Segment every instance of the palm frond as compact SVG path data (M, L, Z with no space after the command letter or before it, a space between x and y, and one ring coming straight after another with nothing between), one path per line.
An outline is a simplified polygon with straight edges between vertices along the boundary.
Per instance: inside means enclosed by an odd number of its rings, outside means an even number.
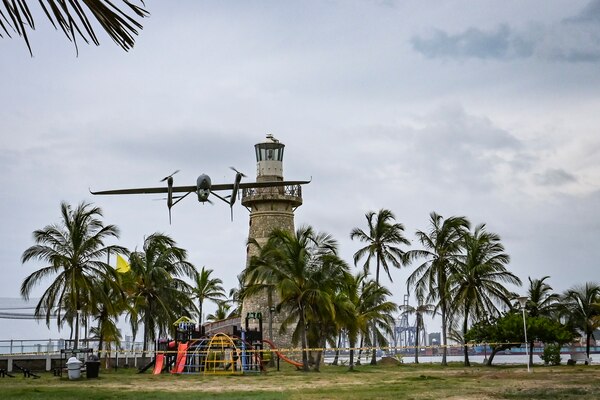
M138 20L150 16L145 7L144 2L140 0L141 7L128 0L121 0L122 5L118 6L109 0L39 0L39 5L45 16L56 30L60 28L68 40L72 42L77 50L77 39L79 38L88 43L100 44L94 25L95 23L120 47L127 52L134 46L136 36L143 27ZM12 33L23 38L31 55L33 54L28 32L35 30L35 19L34 14L29 7L26 0L3 0L0 4L0 38L3 32L10 38Z

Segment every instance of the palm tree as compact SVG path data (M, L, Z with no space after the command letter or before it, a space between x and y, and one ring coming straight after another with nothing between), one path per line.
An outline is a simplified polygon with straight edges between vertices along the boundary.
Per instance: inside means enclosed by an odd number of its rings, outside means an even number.
M503 284L521 285L521 280L505 268L511 259L504 251L500 238L497 234L486 231L484 223L476 227L473 233L466 233L464 239L464 254L457 256L453 273L449 277L450 295L452 299L452 308L462 312L463 318L462 334L464 338L468 330L468 324L470 319L478 320L487 316L500 314L496 304L502 303L508 306L513 296ZM469 367L468 345L464 341L464 365Z
M309 347L323 349L328 341L334 340L339 322L338 315L344 305L336 302L339 297L340 287L340 283L348 279L349 272L347 264L339 258L336 254L330 253L331 248L327 248L326 252L317 256L318 258L317 265L311 270L310 278L320 286L320 290L327 293L327 297L320 301L311 302L311 309L308 315L309 339L308 343ZM314 371L319 371L323 353L321 349L316 352L314 363ZM335 242L326 235L317 236L316 240L322 243L330 241L331 245L335 247Z
M568 322L582 331L586 336L586 355L589 360L590 354L591 337L594 331L600 327L600 286L594 282L587 282L583 285L578 285L568 290L563 294L562 299Z
M94 319L97 321L97 326L91 328L90 332L95 335L98 340L98 352L101 356L101 352L105 349L103 344L107 343L107 349L110 350L110 343L113 342L118 346L120 344L121 336L120 331L117 325L119 316L126 312L129 308L126 296L121 289L121 284L113 285L111 282L105 281L100 285L100 290L104 291L106 296L110 300L107 302L100 302L94 305L93 310ZM105 352L105 358L108 359L108 352Z
M143 8L133 4L128 0L122 0L123 6L119 7L115 6L114 1L104 0L73 0L69 1L59 0L40 0L39 4L45 15L56 29L60 28L69 40L77 47L77 36L87 43L92 42L96 45L100 44L90 20L90 14L114 42L126 51L132 48L134 44L134 35L138 35L138 29L142 29L142 25L134 17L144 18L150 14ZM14 0L10 2L3 2L0 6L0 38L3 32L10 38L12 33L23 38L31 54L32 50L27 33L28 29L35 30L34 15L29 8L27 0ZM129 11L136 16L131 16L127 11Z
M203 302L206 300L217 302L226 298L225 292L222 286L222 280L218 278L210 278L214 270L202 267L201 271L197 273L194 280L195 286L192 292L194 296L198 301L198 322L200 326L202 323Z
M469 221L464 217L450 217L445 220L433 211L430 215L430 227L429 232L417 231L416 235L424 248L420 250L410 250L406 255L412 260L425 259L407 279L407 287L414 287L417 298L423 298L428 302L434 302L437 311L441 316L443 350L442 357L442 365L447 365L447 332L450 319L449 309L451 300L449 296L448 279L451 274L451 270L456 258L461 252L464 239L464 234L469 228Z
M423 304L423 299L417 299L418 303L416 307L408 305L404 305L400 306L400 310L402 315L410 315L414 314L416 318L415 321L415 326L416 330L415 335L415 364L419 364L418 354L419 356L420 340L420 333L424 331L424 326L423 315L434 315L435 311L435 306L431 304Z
M363 271L343 281L342 291L345 306L340 308L339 324L347 331L350 349L349 371L354 369L354 352L359 336L370 337L377 337L381 344L385 342L385 334L391 334L393 322L392 314L398 309L398 305L386 299L392 294L388 289L367 278L367 274ZM375 333L371 331L375 328Z
M378 285L381 265L392 282L389 266L400 268L405 262L405 253L397 245L410 245L410 242L403 236L404 226L400 223L394 223L395 218L392 212L386 209L382 209L376 214L372 211L365 214L367 221L368 233L359 228L355 228L351 231L350 238L358 240L368 244L359 250L354 254L354 263L357 264L360 259L367 258L363 267L364 271L369 271L372 258L374 257L376 261L376 276L375 281ZM376 350L372 350L371 366L376 364ZM377 345L376 337L373 337L373 346Z
M365 271L369 271L372 258L375 257L376 261L376 276L375 281L379 284L380 267L382 266L391 282L392 280L389 270L390 265L394 267L399 268L404 264L405 254L397 245L410 245L410 242L403 236L404 226L400 223L394 223L395 218L393 214L390 210L382 209L376 214L372 211L365 214L368 226L368 234L359 228L354 228L349 236L352 240L357 239L362 242L368 243L367 245L359 250L354 255L354 263L357 264L360 259L366 256L366 260L363 267Z
M237 276L238 286L234 287L229 290L229 294L228 296L231 302L234 306L232 313L237 316L241 316L241 312L243 303L244 279L244 271Z
M143 323L144 329L143 340L144 338L143 351L146 351L148 342L156 338L156 334L163 335L169 333L172 323L182 316L189 316L196 310L192 300L193 287L181 278L195 279L196 271L191 263L187 261L187 251L176 246L176 242L167 235L155 233L145 239L142 251L132 252L130 256L131 278L126 288L132 302L132 310L129 317L133 332L137 330L139 323Z
M528 276L529 283L529 287L527 295L528 299L526 305L527 314L531 317L536 317L540 316L552 318L558 311L560 298L560 294L554 293L551 286L545 282L550 276L545 276L540 279L532 279ZM533 365L533 351L534 341L532 338L528 344L530 348L529 355L529 364Z
M209 314L207 317L207 321L211 321L211 322L223 320L232 317L231 309L231 305L229 304L225 301L220 301L216 303L218 305L217 309L214 314Z
M82 202L74 209L65 202L61 202L61 222L33 232L35 244L24 251L21 257L22 263L32 260L38 260L49 264L26 277L21 286L21 294L27 301L34 287L42 283L45 279L55 276L54 280L43 293L35 309L35 316L45 317L47 326L56 307L58 326L63 322L63 311L69 318L69 324L75 331L75 348L79 346L79 317L82 310L90 310L93 304L109 302L107 294L97 288L104 282L114 285L116 281L115 270L104 261L110 252L119 252L125 254L129 251L119 246L106 246L105 241L110 238L119 238L119 229L113 225L104 225L101 220L102 212L100 208ZM116 286L113 290L119 290Z
M334 359L331 365L338 365L340 350L342 348L344 339L348 334L347 325L352 318L354 311L354 304L350 301L350 297L348 293L348 289L355 278L349 273L345 273L342 279L334 290L332 298L335 310L335 314L332 319L328 321L326 327L328 335L327 340L332 347L336 348Z
M540 279L532 279L528 276L529 286L527 296L526 308L528 315L532 317L542 316L553 317L558 310L560 295L554 292L552 287L544 281L549 278L549 276L545 276Z
M280 329L285 330L290 326L294 326L292 337L293 342L301 341L303 370L308 372L308 336L309 324L317 319L316 312L334 315L331 286L335 279L348 269L346 264L337 256L337 242L328 234L318 234L310 227L301 227L294 233L278 229L273 231L264 246L260 247L260 254L251 258L249 265L245 272L247 286L244 291L247 296L272 286L280 299L275 308L279 311L284 309L288 312Z

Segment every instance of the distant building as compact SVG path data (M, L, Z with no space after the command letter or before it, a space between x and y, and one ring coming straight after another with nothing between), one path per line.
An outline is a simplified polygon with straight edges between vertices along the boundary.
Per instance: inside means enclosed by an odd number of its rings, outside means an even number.
M428 336L429 341L428 342L430 346L434 346L442 344L441 343L441 333L439 332L431 332L433 333L429 333Z

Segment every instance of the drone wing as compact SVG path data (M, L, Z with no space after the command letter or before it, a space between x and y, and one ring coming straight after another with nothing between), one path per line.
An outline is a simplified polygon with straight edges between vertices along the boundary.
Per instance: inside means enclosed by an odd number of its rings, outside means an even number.
M153 187L149 188L139 188L121 189L101 191L97 191L95 192L90 190L90 193L94 195L115 195L138 194L147 194L168 193L168 187ZM172 192L192 192L197 190L196 186L175 186L172 188Z

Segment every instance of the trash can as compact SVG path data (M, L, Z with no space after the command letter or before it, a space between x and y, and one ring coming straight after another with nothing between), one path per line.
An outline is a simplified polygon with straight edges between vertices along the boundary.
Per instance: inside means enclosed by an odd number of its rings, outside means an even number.
M86 374L87 378L98 378L100 365L101 364L99 358L95 355L91 355L86 362Z
M68 372L68 376L70 380L75 380L80 378L81 374L81 368L82 362L75 357L70 357L66 364Z

